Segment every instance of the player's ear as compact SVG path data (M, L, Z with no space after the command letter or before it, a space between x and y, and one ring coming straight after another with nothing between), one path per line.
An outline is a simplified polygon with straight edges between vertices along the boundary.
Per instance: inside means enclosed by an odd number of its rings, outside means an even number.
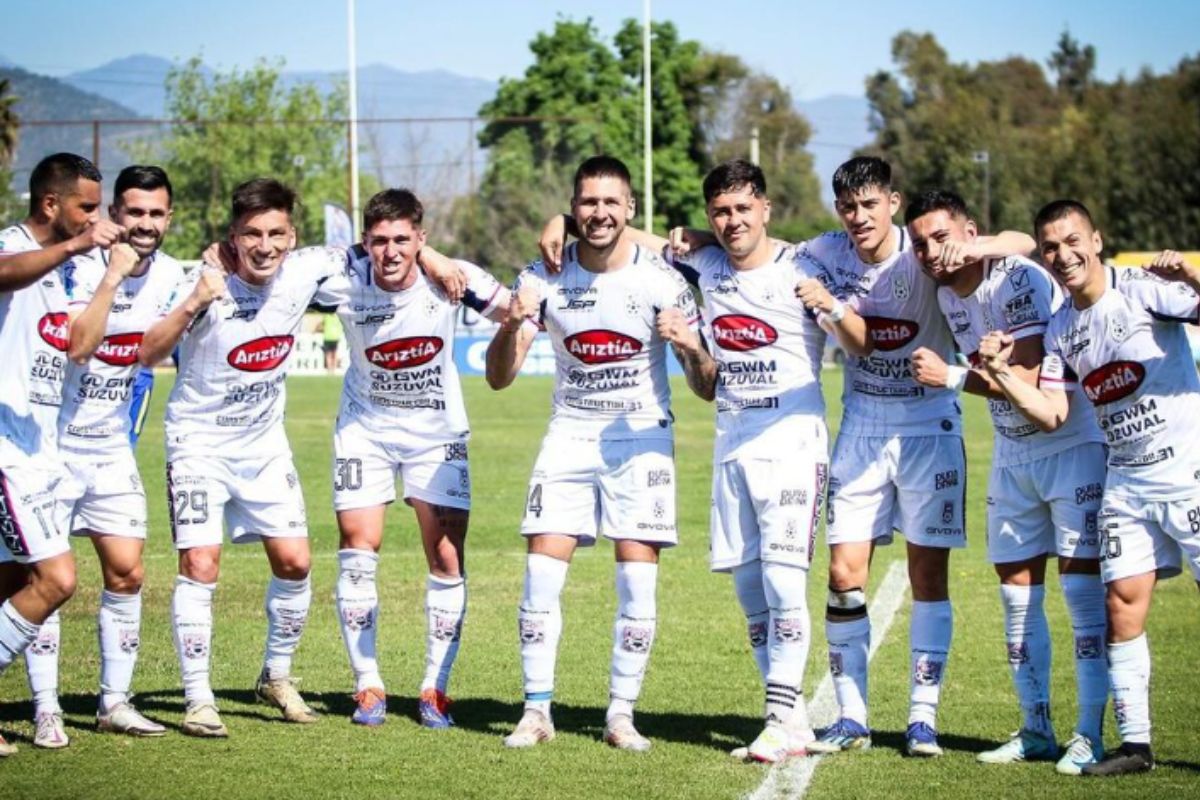
M636 215L637 206L636 199L630 191L627 203L626 213L625 217L627 223L632 221Z
M1101 234L1098 230L1093 230L1092 239L1094 249L1096 254L1099 255L1103 250L1103 242Z
M771 204L770 200L764 198L763 203L763 221L764 225L770 222L770 218Z
M965 223L964 229L968 239L973 239L978 235L978 231L976 223L973 219L968 218Z
M900 209L902 202L901 194L897 191L891 191L888 199L891 216L895 216Z

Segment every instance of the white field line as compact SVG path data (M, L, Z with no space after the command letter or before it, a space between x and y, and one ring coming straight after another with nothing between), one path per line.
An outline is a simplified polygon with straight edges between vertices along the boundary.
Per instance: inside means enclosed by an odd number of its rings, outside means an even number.
M908 584L905 561L896 561L891 564L885 577L869 604L871 624L871 642L868 657L869 663L885 638L896 614L903 602ZM747 800L781 800L785 798L802 798L810 784L815 770L823 756L817 755L790 759L773 766L760 786L749 796ZM827 671L807 708L814 728L824 727L833 721L838 710L831 677Z

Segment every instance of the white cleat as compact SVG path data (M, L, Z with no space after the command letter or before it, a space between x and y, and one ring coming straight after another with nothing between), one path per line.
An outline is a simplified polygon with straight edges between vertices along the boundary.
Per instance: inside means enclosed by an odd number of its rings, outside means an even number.
M504 746L511 748L528 748L553 740L555 736L554 726L549 718L539 711L527 708L513 732L504 739Z
M1100 743L1083 734L1075 733L1065 746L1063 755L1056 764L1056 772L1065 775L1077 776L1082 774L1082 768L1090 764L1098 763L1104 756L1103 748Z
M104 732L120 733L138 737L157 737L165 735L167 729L162 725L152 721L141 714L131 703L126 701L117 704L106 713L97 712L97 730Z
M636 752L645 752L650 750L652 745L650 740L640 734L636 729L630 716L622 714L613 717L606 723L603 740L614 748Z
M5 758L14 755L18 752L17 746L6 741L2 735L0 735L0 758Z
M186 735L202 738L228 738L228 732L221 720L216 706L210 703L205 703L187 707L180 731Z
M815 735L811 728L807 727L795 730L785 725L782 729L786 734L788 738L785 757L805 756L808 752L807 745L815 740ZM768 731L779 726L768 724L764 730L751 745L734 748L730 753L731 758L742 761L754 760L769 763L782 759L769 759L761 757L764 752L754 746L767 735Z
M33 744L38 747L46 749L59 749L67 747L69 743L69 739L66 733L61 712L43 712L36 715L35 721L36 729Z

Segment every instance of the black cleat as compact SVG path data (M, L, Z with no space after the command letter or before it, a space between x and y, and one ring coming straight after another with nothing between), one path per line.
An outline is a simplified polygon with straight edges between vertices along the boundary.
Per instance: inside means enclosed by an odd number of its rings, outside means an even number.
M1110 752L1099 762L1088 764L1082 767L1081 774L1091 776L1115 776L1150 771L1154 766L1154 760L1148 744L1122 743L1117 749Z

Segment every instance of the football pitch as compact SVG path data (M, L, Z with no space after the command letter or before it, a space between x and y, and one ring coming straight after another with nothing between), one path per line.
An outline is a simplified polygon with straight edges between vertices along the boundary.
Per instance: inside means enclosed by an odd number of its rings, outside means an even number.
M762 692L729 578L706 569L712 410L675 381L681 546L665 553L660 574L658 634L637 715L638 728L655 743L647 755L614 751L602 743L614 601L611 545L579 551L568 576L554 711L558 738L529 751L508 751L500 742L521 714L521 679L515 617L522 584L525 546L517 533L527 479L549 414L550 379L522 377L506 392L492 393L478 377L463 380L470 417L474 505L467 552L468 614L451 688L456 729L427 731L415 722L416 694L423 668L425 567L408 507L392 506L380 568L380 664L389 692L389 719L377 730L350 725L353 682L337 625L334 601L337 537L330 501L329 458L340 384L337 378L291 378L287 424L307 500L313 551L313 609L295 664L302 691L323 718L313 726L288 725L252 698L265 640L263 597L269 572L260 546L226 546L214 606L213 683L230 739L196 740L177 733L184 708L168 615L176 565L166 517L161 417L171 377L161 375L138 456L151 505L142 640L134 686L138 708L171 728L166 738L143 740L93 733L98 666L95 620L100 588L99 567L88 543L75 541L80 590L63 612L61 692L71 746L59 752L34 749L27 687L20 662L0 678L0 728L22 751L0 763L0 798L117 797L711 798L782 797L798 788L796 762L773 776L765 766L736 763L726 754L761 730ZM970 546L950 559L955 632L939 720L943 759L913 760L900 756L908 696L907 596L880 641L870 672L873 750L821 759L804 794L813 798L1011 798L1200 797L1200 696L1195 670L1200 606L1194 582L1181 577L1159 585L1148 625L1153 654L1152 703L1158 768L1152 773L1120 779L1065 778L1047 764L979 766L974 753L1001 743L1020 723L1007 669L997 581L984 556L984 505L992 436L982 401L966 398ZM1046 598L1055 647L1054 717L1060 742L1070 736L1074 705L1069 624L1055 579ZM808 590L814 637L804 691L809 699L827 671L822 615L827 557L819 545ZM872 573L872 594L904 551L902 545L879 549ZM838 419L839 374L825 371L831 423ZM1117 743L1110 710L1105 745Z

